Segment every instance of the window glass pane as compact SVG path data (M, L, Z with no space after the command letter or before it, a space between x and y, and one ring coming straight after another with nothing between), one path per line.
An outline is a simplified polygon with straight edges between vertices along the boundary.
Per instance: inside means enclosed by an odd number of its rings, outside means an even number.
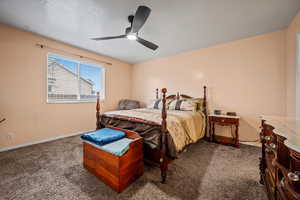
M67 100L77 100L78 98L79 91L77 90L79 89L78 82L78 74L77 70L79 65L75 62L67 59L52 55L48 55L48 100L62 101Z
M80 99L83 100L93 100L96 98L97 92L99 92L103 91L102 79L103 79L102 75L103 69L100 67L94 66L87 64L80 64Z

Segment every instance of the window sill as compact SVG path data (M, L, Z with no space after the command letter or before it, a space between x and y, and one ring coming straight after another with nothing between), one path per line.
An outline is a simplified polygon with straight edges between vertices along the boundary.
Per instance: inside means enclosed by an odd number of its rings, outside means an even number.
M74 104L81 103L95 103L98 101L96 100L88 100L84 101L86 100L75 101L69 100L71 101L59 101L47 100L47 104L69 104L69 103L71 104L76 103ZM100 99L101 103L102 102L106 99Z

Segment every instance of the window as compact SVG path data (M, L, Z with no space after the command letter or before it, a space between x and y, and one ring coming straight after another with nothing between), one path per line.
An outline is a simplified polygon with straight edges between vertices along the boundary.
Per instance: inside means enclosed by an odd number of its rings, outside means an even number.
M48 102L91 102L95 101L97 96L97 92L100 92L100 98L104 100L105 92L105 87L104 83L105 73L105 69L102 67L87 63L80 62L76 61L66 58L50 54L49 53L48 58L47 88L48 88L47 92Z

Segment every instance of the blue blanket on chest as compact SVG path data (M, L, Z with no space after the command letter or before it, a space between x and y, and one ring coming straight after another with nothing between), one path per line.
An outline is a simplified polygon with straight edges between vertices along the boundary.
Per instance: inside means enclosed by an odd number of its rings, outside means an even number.
M85 141L85 142L90 144L95 147L107 152L115 155L120 157L126 153L129 150L130 144L133 140L128 138L122 138L122 139L109 143L105 145L100 146L88 141Z
M105 128L92 132L81 135L81 138L88 141L101 146L107 144L125 137L126 134L122 131L112 129L108 128Z

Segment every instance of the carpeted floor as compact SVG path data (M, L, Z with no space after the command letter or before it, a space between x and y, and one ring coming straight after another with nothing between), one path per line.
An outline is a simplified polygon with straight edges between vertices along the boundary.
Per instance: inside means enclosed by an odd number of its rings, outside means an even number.
M197 199L206 200L225 200L229 199L240 200L263 200L267 199L263 186L258 183L259 177L258 164L259 148L257 147L242 145L240 149L235 148L202 141L189 147L187 152L182 153L179 159L172 163L168 175L167 184L160 184L160 172L158 168L150 167L146 167L144 175L120 194L118 194L105 185L82 167L82 147L79 137L71 137L51 142L32 146L12 151L0 153L0 199L40 200L55 199L53 200L64 199L68 200L79 199L93 199L97 200L110 199L141 199L145 200L174 199L182 199L193 200Z

